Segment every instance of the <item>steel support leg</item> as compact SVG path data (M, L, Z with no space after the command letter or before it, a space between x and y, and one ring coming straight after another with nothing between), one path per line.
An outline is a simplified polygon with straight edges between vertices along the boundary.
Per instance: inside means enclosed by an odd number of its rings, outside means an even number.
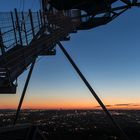
M129 139L128 137L122 129L116 122L111 115L110 112L109 112L104 104L95 92L87 80L81 72L80 70L75 63L71 57L60 42L57 43L62 51L69 61L80 77L87 87L97 101L102 108L103 110L106 114L113 124L117 129L118 131L119 129L120 134L126 139L124 140L129 140Z
M26 93L27 88L29 84L30 79L34 68L35 64L36 61L34 59L34 61L31 65L31 67L28 74L24 87L22 93L18 106L16 113L15 119L14 120L13 125L15 125L19 116L19 115L23 101Z

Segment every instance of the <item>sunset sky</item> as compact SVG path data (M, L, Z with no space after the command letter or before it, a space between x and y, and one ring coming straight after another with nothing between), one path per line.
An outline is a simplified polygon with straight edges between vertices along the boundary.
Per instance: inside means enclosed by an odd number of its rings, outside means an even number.
M89 81L93 87L96 92L106 105L110 108L140 109L140 17L140 8L132 8L109 24L91 30L85 31L80 31L76 34L71 34L71 41L62 43L73 58L85 76ZM76 73L63 54L59 48L57 48L57 56L52 56L44 57L36 64L25 99L23 104L23 108L28 108L59 109L91 109L98 108L98 105L94 98ZM18 81L19 86L16 95L0 95L0 108L16 108L21 94L28 71L21 75ZM34 11L39 8L38 0L25 0L25 6L23 7L19 2L19 0L0 0L0 11L10 11L17 7L18 11L24 8L24 10L32 7Z

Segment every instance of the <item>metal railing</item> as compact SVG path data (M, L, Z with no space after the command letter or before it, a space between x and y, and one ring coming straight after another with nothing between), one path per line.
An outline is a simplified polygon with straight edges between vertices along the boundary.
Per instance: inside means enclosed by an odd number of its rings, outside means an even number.
M33 38L33 34L31 25L32 25L33 22L34 29L35 35L39 31L42 23L41 11L37 12L31 12L31 10L28 11L30 12L17 12L16 8L14 12L7 13L0 13L0 31L1 41L0 39L1 45L1 50L3 46L3 50L6 51L7 51L12 48L16 45L26 46L30 43ZM31 16L32 18L33 21L31 21ZM1 53L2 55L2 50Z

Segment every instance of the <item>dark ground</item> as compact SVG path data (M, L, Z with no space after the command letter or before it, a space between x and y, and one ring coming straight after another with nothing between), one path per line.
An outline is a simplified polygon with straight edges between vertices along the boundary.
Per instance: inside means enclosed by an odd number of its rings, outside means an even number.
M46 137L50 140L57 140L55 139L62 140L124 140L124 139L119 132L112 124L108 118L106 116L103 111L99 110L23 110L18 121L19 124L29 123L36 124L38 125L40 129ZM140 111L138 110L112 110L111 113L114 118L131 140L140 140ZM15 112L14 110L1 110L0 113L0 126L3 127L12 124Z

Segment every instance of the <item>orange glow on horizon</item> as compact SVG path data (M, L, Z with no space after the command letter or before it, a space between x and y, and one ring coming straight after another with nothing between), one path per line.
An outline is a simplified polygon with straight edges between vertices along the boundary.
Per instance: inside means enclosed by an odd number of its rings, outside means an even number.
M101 109L101 107L93 100L89 100L87 101L82 99L77 101L78 100L72 100L74 101L68 100L47 100L43 101L45 100L40 101L36 99L37 100L25 100L22 107L24 109ZM109 109L133 109L140 110L140 104L136 103L127 103L119 102L119 105L117 101L112 102L114 101L111 100L110 102L106 100L105 103L106 107ZM18 104L16 103L18 102L12 102L12 100L10 104L3 103L0 105L0 109L16 109Z
M42 97L36 96L38 97L31 97L33 98L26 97L23 103L23 104L22 108L25 109L101 109L101 108L95 100L94 98L85 98L87 99L80 97L82 98L70 98L72 99L66 98L47 98L47 99ZM110 97L102 99L104 103L108 109L133 109L140 110L140 107L139 98L135 99L129 98L113 98ZM0 100L1 104L0 105L0 109L16 109L18 105L19 99L17 95L15 97L10 97L8 101L7 97L5 98L1 98Z

